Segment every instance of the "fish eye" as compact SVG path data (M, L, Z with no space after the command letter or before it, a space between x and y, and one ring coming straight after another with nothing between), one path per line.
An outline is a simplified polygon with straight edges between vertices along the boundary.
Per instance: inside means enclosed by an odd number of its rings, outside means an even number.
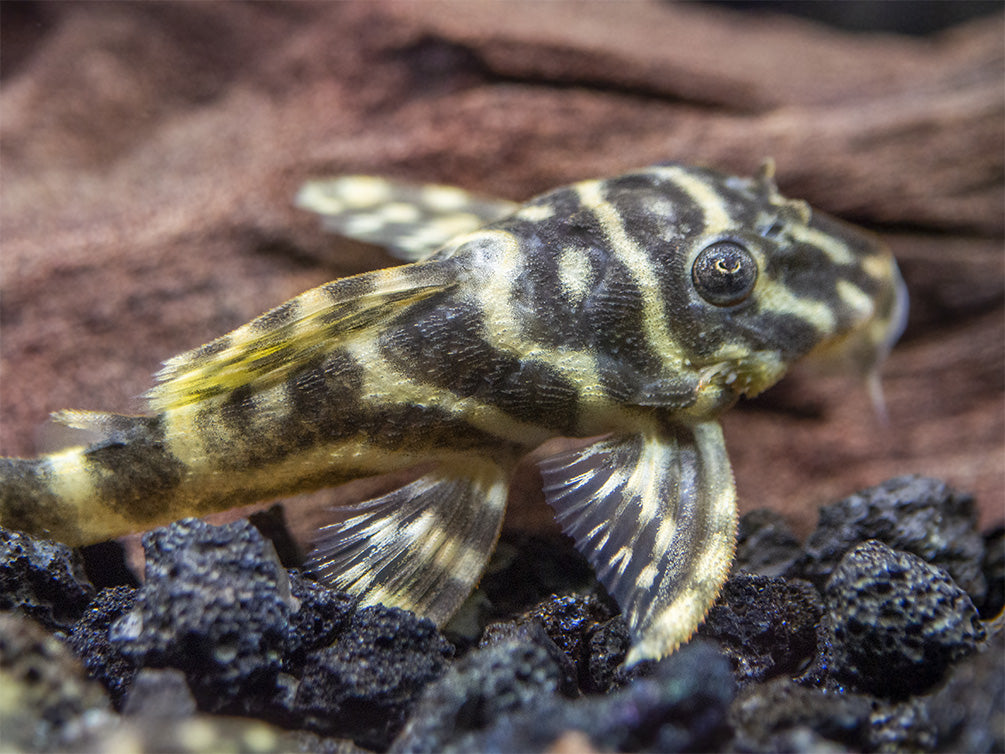
M697 291L705 300L714 305L723 307L738 304L747 298L753 290L758 274L757 262L748 250L735 241L718 241L708 246L699 253L692 266L692 281Z

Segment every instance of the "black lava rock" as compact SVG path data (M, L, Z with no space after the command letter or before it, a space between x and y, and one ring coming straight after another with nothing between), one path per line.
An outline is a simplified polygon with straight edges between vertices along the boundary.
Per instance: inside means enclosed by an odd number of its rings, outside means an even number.
M1005 526L999 525L984 535L985 547L985 557L982 567L988 587L983 603L980 607L981 618L988 619L993 618L1000 613L1005 605Z
M445 671L455 649L439 633L432 622L399 609L375 606L360 610L354 614L346 631L341 634L333 646L308 655L304 674L297 693L293 712L301 719L301 725L326 735L352 738L362 746L384 750L401 729L426 685L440 677Z
M588 639L601 623L605 622L613 616L613 612L593 595L584 596L561 596L556 596L538 605L525 615L528 620L540 622L548 634L562 650L575 662L581 662Z
M116 708L121 708L125 695L133 680L136 670L135 662L123 654L121 644L112 642L109 637L110 626L133 608L137 590L123 586L102 590L90 604L73 628L70 637L71 646L83 662L91 677L102 682L109 693Z
M976 508L972 496L954 490L939 480L916 476L901 476L822 508L817 528L806 541L804 556L795 568L819 588L823 587L834 568L846 552L861 542L872 539L881 541L895 549L912 553L933 565L943 568L978 603L982 602L987 586L981 568L984 555L984 542L977 529Z
M553 596L543 601L511 621L488 626L482 640L483 645L497 641L499 636L511 636L514 627L530 624L538 624L573 664L578 684L585 690L590 690L590 638L595 631L612 617L612 610L595 596Z
M146 582L137 595L135 607L112 624L110 637L137 666L182 669L201 710L247 714L273 693L293 610L287 573L279 564L271 544L245 520L218 527L193 519L186 519L143 536L146 559Z
M515 620L500 623L490 624L486 629L478 645L481 650L499 645L519 644L536 646L547 654L551 662L561 670L561 682L559 688L562 693L572 696L579 692L578 669L566 652L561 649L547 632L540 622Z
M745 573L732 575L726 583L718 600L699 629L700 635L717 640L733 663L738 680L742 683L761 681L782 673L794 673L813 656L816 645L816 630L823 608L819 595L810 583L794 579L772 578Z
M535 536L508 538L468 613L461 660L451 664L454 647L426 620L383 606L358 610L355 599L279 567L272 547L247 523L216 527L189 520L147 536L147 585L104 589L87 606L51 596L52 583L89 593L71 550L11 534L0 540L9 549L0 571L8 597L22 589L54 631L70 631L68 642L127 715L115 716L100 685L91 684L54 649L10 648L0 615L0 659L4 659L0 692L0 718L17 720L19 748L109 750L128 734L155 747L182 748L191 735L213 731L212 749L253 744L262 751L320 750L466 751L620 750L625 751L1005 751L1005 645L1000 634L985 642L973 602L943 569L873 540L864 545L855 538L878 534L944 565L965 580L976 566L985 587L980 610L990 620L1005 598L1005 529L990 530L975 547L970 501L933 480L899 478L830 506L805 556L780 516L762 510L743 517L735 569L699 635L667 659L622 667L630 642L628 628L567 539ZM797 682L785 677L797 672L812 657L814 664ZM190 716L192 708L242 717ZM82 684L91 687L87 701L73 695ZM289 735L263 724L263 718L295 732ZM797 577L810 575L826 598ZM730 664L743 689L731 703L736 684Z
M295 569L289 572L291 594L298 608L291 614L288 639L283 660L283 670L294 675L301 675L308 652L326 647L347 627L358 602L356 598L345 593L329 589L305 577Z
M935 738L923 696L914 696L898 702L876 702L869 719L870 726L868 751L884 752L908 752L931 751L935 745Z
M165 719L183 719L196 713L197 704L188 687L184 673L175 669L145 669L137 674L123 706L123 714L148 720L155 718Z
M95 594L94 588L86 576L82 560L77 552L60 543L30 537L21 533L0 528L0 610L20 610L51 630L68 632Z
M749 685L739 694L730 711L729 719L735 731L735 739L730 749L747 752L829 751L828 742L836 742L851 751L870 750L870 718L874 705L867 696L851 693L839 693L822 689L804 687L786 678L776 678L766 683Z
M947 754L984 752L997 753L1005 751L1005 637L999 634L991 639L981 651L965 658L951 668L945 680L929 693L911 697L899 703L878 703L870 717L872 728L869 750L886 752L899 751L918 751L943 752Z
M16 614L0 614L0 750L12 752L84 751L79 741L91 731L109 723L113 718L107 696L100 684L87 679L81 665L64 643L47 632L37 622Z
M786 576L802 554L802 547L798 539L780 514L770 509L757 509L744 514L739 520L736 552L732 569L735 572L747 572L767 576Z
M547 750L564 734L571 730L582 732L591 747L605 751L714 751L730 737L726 717L735 686L727 661L712 644L700 641L688 644L656 665L653 676L635 680L629 687L606 696L567 700L554 696L529 709L503 715L487 730L444 748L443 752L541 752Z
M475 741L479 733L492 726L500 716L549 704L553 696L563 687L565 673L548 650L535 643L505 642L474 650L456 663L442 678L428 687L406 726L391 748L393 754L436 754L447 750L476 751Z
M951 672L944 683L927 699L926 708L935 739L935 750L942 752L1005 752L1005 636L999 633L990 640L986 650L962 660Z
M825 595L828 611L825 624L829 672L837 681L882 697L896 697L924 691L941 678L949 664L972 652L985 635L976 610L968 595L941 570L908 553L894 551L881 542L871 541L862 544L845 555L828 584Z
M598 627L589 638L589 654L586 667L588 677L580 682L585 692L603 693L612 688L620 678L622 664L631 646L631 637L627 624L622 616L617 616Z

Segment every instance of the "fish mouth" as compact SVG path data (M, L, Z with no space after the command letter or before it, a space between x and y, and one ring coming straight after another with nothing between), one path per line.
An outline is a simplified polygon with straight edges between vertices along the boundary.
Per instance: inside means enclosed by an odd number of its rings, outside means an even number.
M699 381L700 389L716 388L728 391L736 397L742 396L753 397L777 382L785 374L785 366L776 352L767 351L755 353L743 358L718 362L707 366L701 371Z
M699 369L695 403L688 408L689 415L704 419L713 418L736 403L742 397L753 397L770 387L783 377L787 366L776 351L760 351L742 357L717 361Z

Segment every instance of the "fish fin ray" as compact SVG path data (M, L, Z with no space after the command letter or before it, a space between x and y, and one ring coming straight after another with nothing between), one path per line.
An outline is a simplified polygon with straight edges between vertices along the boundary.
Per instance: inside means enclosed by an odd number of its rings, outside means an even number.
M459 607L479 579L498 536L505 507L508 475L494 462L475 467L474 475L463 476L435 471L382 496L352 507L346 520L321 529L308 567L324 582L336 588L362 595L363 604L380 603L409 610L443 625Z
M156 435L159 420L155 417L86 410L63 409L52 413L50 417L54 423L83 433L81 439L87 441L75 444L86 444L89 450L96 447L105 447L110 444L123 444L140 440L149 440Z
M230 394L243 386L255 391L281 383L296 369L337 349L351 336L399 315L412 305L453 288L454 282L448 262L430 262L375 271L333 281L302 294L214 341L168 360L155 376L157 383L146 395L150 408L159 412Z
M596 570L599 579L623 610L634 640L627 663L666 656L693 634L716 598L728 574L735 547L736 503L734 483L719 424L708 422L689 427L671 426L657 431L602 439L587 447L545 459L540 464L546 499L556 512L556 519Z
M455 237L478 229L513 212L519 205L510 201L480 196L451 186L413 184L365 175L350 175L308 181L300 189L295 199L295 206L316 213L325 229L343 236L382 246L393 256L412 263L427 257Z

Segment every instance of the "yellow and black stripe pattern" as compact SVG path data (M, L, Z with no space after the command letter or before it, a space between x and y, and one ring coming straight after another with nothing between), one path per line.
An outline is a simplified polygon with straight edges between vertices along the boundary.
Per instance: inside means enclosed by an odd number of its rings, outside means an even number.
M346 521L323 531L315 568L335 585L445 621L476 583L499 532L511 470L521 455L552 436L605 437L580 451L543 463L547 499L629 618L636 641L630 661L665 655L693 632L720 589L732 557L736 507L732 477L716 418L742 395L755 395L779 379L794 360L815 353L873 375L901 330L907 303L895 262L876 239L778 194L768 167L751 180L706 169L670 164L558 189L523 204L478 198L441 186L409 186L361 176L310 182L298 195L298 205L319 213L328 227L421 261L335 281L305 293L212 343L167 361L149 395L150 418L62 411L57 420L96 432L99 441L35 459L0 459L0 524L79 545L179 518L426 463L433 469L412 484L350 510Z

